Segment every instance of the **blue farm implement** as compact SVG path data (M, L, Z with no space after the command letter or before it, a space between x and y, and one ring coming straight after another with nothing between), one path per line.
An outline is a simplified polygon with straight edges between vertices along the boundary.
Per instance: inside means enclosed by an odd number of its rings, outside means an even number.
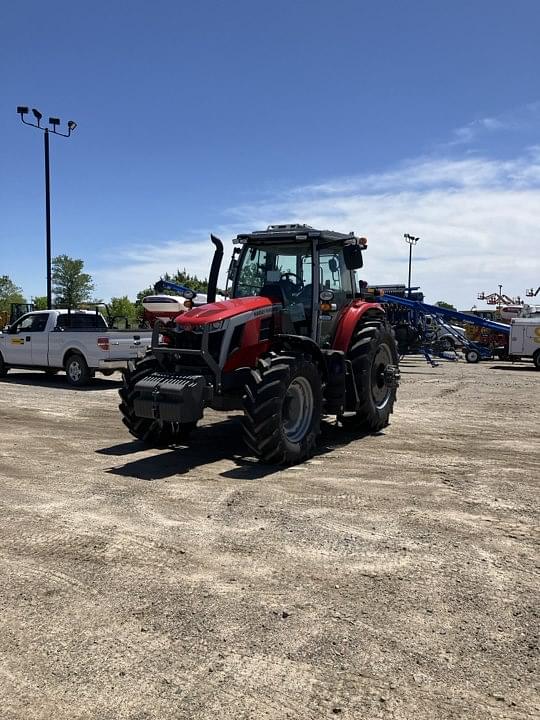
M431 305L417 300L385 294L379 300L387 306L387 312L393 325L401 354L416 352L422 353L431 364L435 364L432 359L433 354L450 360L449 352L462 347L466 362L475 363L482 359L490 359L495 354L504 356L506 347L492 348L469 339L462 329L449 324L453 321L464 325L468 324L508 337L510 329L508 325L436 305ZM452 359L456 357L455 352Z

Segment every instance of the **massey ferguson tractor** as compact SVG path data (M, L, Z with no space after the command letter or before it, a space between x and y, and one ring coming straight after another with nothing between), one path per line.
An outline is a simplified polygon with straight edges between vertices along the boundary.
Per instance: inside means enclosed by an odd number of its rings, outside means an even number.
M317 230L305 225L270 225L267 230L237 235L228 275L228 300L215 302L216 287L224 248L220 240L212 235L215 251L210 273L207 304L180 314L171 324L155 323L151 347L145 358L130 366L120 391L122 420L134 437L157 446L184 443L207 407L220 411L243 410L243 435L246 445L263 463L294 464L311 457L315 453L322 415L335 415L342 428L364 434L380 430L389 424L399 382L398 355L395 340L381 305L364 298L357 288L354 271L362 267L367 241L350 234Z

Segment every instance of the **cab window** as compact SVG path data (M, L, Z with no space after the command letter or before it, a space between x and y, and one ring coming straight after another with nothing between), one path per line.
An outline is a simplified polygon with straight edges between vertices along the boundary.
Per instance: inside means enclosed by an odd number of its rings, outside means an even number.
M312 280L312 258L311 245L304 243L293 244L269 244L263 247L246 247L241 258L234 295L236 297L245 297L253 295L259 295L270 286L278 286L283 293L286 305L300 303L311 308Z
M20 319L14 326L14 332L41 332L45 331L48 317L46 314L38 314L36 315L29 315Z

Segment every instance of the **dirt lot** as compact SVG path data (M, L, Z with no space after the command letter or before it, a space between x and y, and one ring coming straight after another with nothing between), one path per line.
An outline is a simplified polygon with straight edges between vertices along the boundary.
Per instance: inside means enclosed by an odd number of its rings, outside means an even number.
M0 386L0 619L0 702L2 720L87 718L109 720L313 718L539 718L537 689L539 557L537 544L540 413L540 373L527 366L445 364L433 370L418 358L402 365L403 381L392 425L381 435L356 439L326 425L322 453L305 465L280 471L256 464L243 452L237 419L213 414L194 435L190 449L148 450L128 437L117 414L117 381L100 379L87 391L67 389L63 378L13 371Z

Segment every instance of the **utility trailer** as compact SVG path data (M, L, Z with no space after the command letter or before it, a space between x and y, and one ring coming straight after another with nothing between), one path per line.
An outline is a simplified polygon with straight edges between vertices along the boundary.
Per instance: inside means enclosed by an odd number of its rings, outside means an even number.
M528 318L516 318L511 321L508 352L511 359L520 359L524 357L531 357L536 368L540 370L540 314L539 316Z
M505 324L489 320L451 309L429 304L416 300L385 294L380 296L380 301L384 304L408 309L408 320L402 327L394 326L399 346L400 342L399 334L403 330L409 330L411 343L417 351L422 352L430 362L429 351L442 352L450 348L438 347L436 337L430 336L426 329L429 324L425 322L426 318L435 318L436 324L444 325L445 332L461 344L464 349L464 355L467 362L472 363L478 362L482 359L491 359L494 353L492 350L467 338L446 321L454 320L494 331L509 336L510 326ZM508 354L507 347L498 349L498 354Z

